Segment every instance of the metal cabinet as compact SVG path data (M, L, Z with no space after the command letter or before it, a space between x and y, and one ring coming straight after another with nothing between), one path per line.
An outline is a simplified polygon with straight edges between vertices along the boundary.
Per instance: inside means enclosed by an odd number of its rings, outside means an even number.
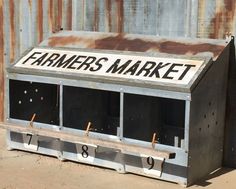
M30 151L55 156L59 158L111 168L123 173L129 172L174 182L184 185L189 185L221 166L222 160L227 79L228 69L229 43L224 40L177 38L161 38L154 36L108 33L62 31L43 41L40 45L29 50L12 66L8 68L6 87L6 102L7 122L0 124L8 129L7 140L9 148Z

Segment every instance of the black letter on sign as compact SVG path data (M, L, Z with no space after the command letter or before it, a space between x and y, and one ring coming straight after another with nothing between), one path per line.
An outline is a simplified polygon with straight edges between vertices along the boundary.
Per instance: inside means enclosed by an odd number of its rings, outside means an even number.
M150 71L151 69L154 68L155 64L156 66L156 62L147 61L145 64L139 71L136 75L139 76L143 71L147 72L143 75L146 76L150 73Z
M95 66L96 64L97 68L92 67L88 70L93 71L97 71L101 69L102 68L102 64L100 62L101 60L105 60L103 61L106 62L108 61L108 58L104 57L103 57L99 59L95 62Z
M30 64L33 65L36 63L38 64L36 65L40 65L43 60L45 59L48 54L49 53L46 53L32 63Z
M90 63L91 65L96 59L96 57L90 56L88 56L81 65L77 68L78 70L84 66L86 67L82 70L86 70L90 67Z
M196 67L196 65L191 65L185 64L187 65L183 65L187 67L186 68L182 74L178 79L178 80L182 80L187 73L190 69L192 67Z
M30 59L35 59L38 58L33 56L37 54L42 54L42 52L34 52L31 56L26 59L22 64L24 64Z
M126 71L125 70L124 75L130 72L130 75L134 75L138 68L141 62L142 61L138 61Z
M168 79L172 79L175 77L167 76L172 72L177 72L180 70L174 70L174 67L177 66L183 66L183 64L179 64L173 63L163 76L162 78Z
M49 66L54 63L52 62L55 61L60 55L61 54L53 53L52 55L41 64L41 66L45 65L48 61L49 62L48 66Z
M64 55L60 57L52 66L53 67L57 66L55 67L61 67L65 68L76 56L77 55L74 55L66 60L65 59L67 55L66 54L62 54Z
M155 74L156 78L160 78L159 69L160 69L169 65L171 63L167 63L163 65L163 62L160 62L155 68L151 74L148 76L151 77Z
M106 73L110 73L108 72L114 73L118 72L118 74L121 74L125 69L131 62L133 60L129 60L125 63L119 67L118 66L120 62L121 59L117 59L113 65L106 71Z
M79 56L66 68L71 69L76 69L76 67L72 67L74 66L72 65L78 63L76 64L80 63L79 64L83 62L79 61L77 61L81 58L86 58L86 56ZM64 68L64 67L63 66L63 68Z

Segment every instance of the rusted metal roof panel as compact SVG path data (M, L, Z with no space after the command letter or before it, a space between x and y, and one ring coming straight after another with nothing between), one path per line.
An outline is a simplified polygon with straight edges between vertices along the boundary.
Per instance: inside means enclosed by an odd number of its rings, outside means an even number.
M156 36L144 35L133 34L115 33L91 32L80 32L66 31L62 31L53 35L39 45L43 46L56 47L71 47L93 49L117 50L122 51L148 52L155 53L162 53L178 55L194 55L206 53L210 53L214 59L219 56L227 44L224 40L213 40L205 39L177 38L161 38Z
M22 52L30 47L34 46L46 38L52 33L62 30L74 30L129 33L160 35L158 36L187 37L224 38L225 32L230 32L235 33L235 28L236 24L235 17L236 3L231 0L211 0L207 1L189 0L177 0L173 2L172 0L156 0L154 1L144 0L129 1L117 0L30 0L26 1L22 0L1 0L3 8L4 31L5 31L4 39L7 46L7 54L12 62L19 57Z
M217 38L224 38L224 37L227 32L231 32L234 36L235 35L236 17L236 2L233 0L204 0L202 1L197 1L199 2L198 17L198 37Z

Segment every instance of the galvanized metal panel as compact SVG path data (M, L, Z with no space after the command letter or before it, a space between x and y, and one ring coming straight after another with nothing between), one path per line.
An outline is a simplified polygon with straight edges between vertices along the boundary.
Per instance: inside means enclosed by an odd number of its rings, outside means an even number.
M199 6L198 27L198 37L220 38L224 38L226 32L230 32L235 35L235 21L236 9L236 5L235 1L231 0L202 0L204 1L199 1Z
M96 29L97 27L96 31L100 31L103 32L107 31L108 33L108 29L107 29L108 27L106 25L106 11L103 11L103 10L106 5L105 1L102 1L98 0L97 3L98 11L96 15L97 16L96 21L97 19L96 24Z
M211 20L213 20L216 10L216 1L214 0L204 0L200 2L199 2L198 25L198 37L206 37L206 39L209 35L209 32L213 30L209 27L211 27Z
M84 20L85 18L84 23L85 27L84 28L85 31L94 31L94 19L95 21L93 14L95 14L96 11L94 11L95 7L95 4L93 0L87 0L85 6L85 13Z
M32 19L32 7L31 1L19 1L19 12L20 36L20 42L19 40L20 48L20 54L22 54L28 47L32 45L32 38L34 34L33 32L32 34L32 27L31 29Z
M1 87L4 86L4 77L1 77L2 76L4 75L4 63L3 65L4 61L4 30L3 25L4 27L3 16L4 9L3 5L3 1L0 1L0 86L1 86L0 90L0 106L3 107L4 103L4 87ZM0 120L3 120L4 114L3 110L4 109L0 108Z
M187 9L187 10L189 14L186 15L188 20L189 21L185 24L186 26L186 33L185 35L189 37L195 37L197 36L198 26L198 19L196 19L198 16L198 0L190 0L192 1L187 1L188 4Z
M183 0L177 0L173 1L169 0L161 0L163 1L159 1L158 10L158 19L159 17L158 24L158 31L159 35L164 36L184 36L186 32L185 29L186 20L187 6L187 1Z
M190 169L188 174L189 178L188 184L191 184L195 181L207 175L211 172L221 167L222 166L223 152L224 127L225 125L225 110L226 96L227 84L228 66L229 50L229 46L227 46L224 51L221 55L219 59L214 62L203 79L199 83L198 87L193 91L192 96L190 115L189 142L189 165Z
M124 13L123 17L124 21L124 32L130 33L147 34L153 34L153 35L157 34L156 22L158 17L157 16L158 11L157 8L157 1L147 1L140 0L136 1L124 1L123 8L124 6Z
M231 43L230 50L229 74L228 89L227 104L226 115L226 119L224 143L224 160L223 162L225 166L234 167L235 169L236 165L236 115L236 87L236 76L235 51L235 47L233 43Z
M57 28L59 29L70 30L72 29L72 0L67 0L61 1L62 0L58 1L58 19L62 19L60 20L58 20L57 26L61 28Z
M8 9L9 6L7 6L9 2L9 1L4 0L6 1L1 1L3 10L3 13L1 13L2 16L0 20L2 21L0 28L2 35L3 41L0 42L1 45L2 43L2 48L0 48L4 50L0 53L0 57L3 57L0 62L0 67L4 68L8 67L10 60L10 40L6 40L7 38L9 39L10 37L10 27L3 27L5 23L10 23L10 15ZM1 91L5 93L4 96L1 96L1 101L2 101L0 105L0 111L2 116L0 119L0 120L4 120L8 111L3 107L6 107L7 105L7 97L6 93L7 89L5 89L5 87L6 79L4 78L5 74L3 69L2 72L0 74L0 79L2 82L2 86L1 84L0 91Z
M72 30L83 30L84 26L84 2L85 4L84 0L79 0L81 1L76 0L72 0Z

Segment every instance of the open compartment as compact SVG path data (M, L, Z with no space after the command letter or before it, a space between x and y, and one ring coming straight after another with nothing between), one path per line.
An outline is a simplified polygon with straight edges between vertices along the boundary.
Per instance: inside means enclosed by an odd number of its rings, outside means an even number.
M59 86L53 84L49 84L34 82L14 80L9 80L9 88L10 118L22 120L30 120L34 114L36 115L34 121L48 124L59 125Z
M107 91L91 89L77 87L65 86L63 88L63 126L67 127L81 130L85 130L89 122L93 123L92 124L92 132L96 132L113 135L117 135L117 131L119 127L120 113L120 94L116 92Z
M179 147L181 147L181 140L184 141L184 131L185 109L185 101L181 100L163 98L131 94L124 94L124 137L139 140L151 142L154 133L158 134L157 135L157 142L161 144L169 145Z

